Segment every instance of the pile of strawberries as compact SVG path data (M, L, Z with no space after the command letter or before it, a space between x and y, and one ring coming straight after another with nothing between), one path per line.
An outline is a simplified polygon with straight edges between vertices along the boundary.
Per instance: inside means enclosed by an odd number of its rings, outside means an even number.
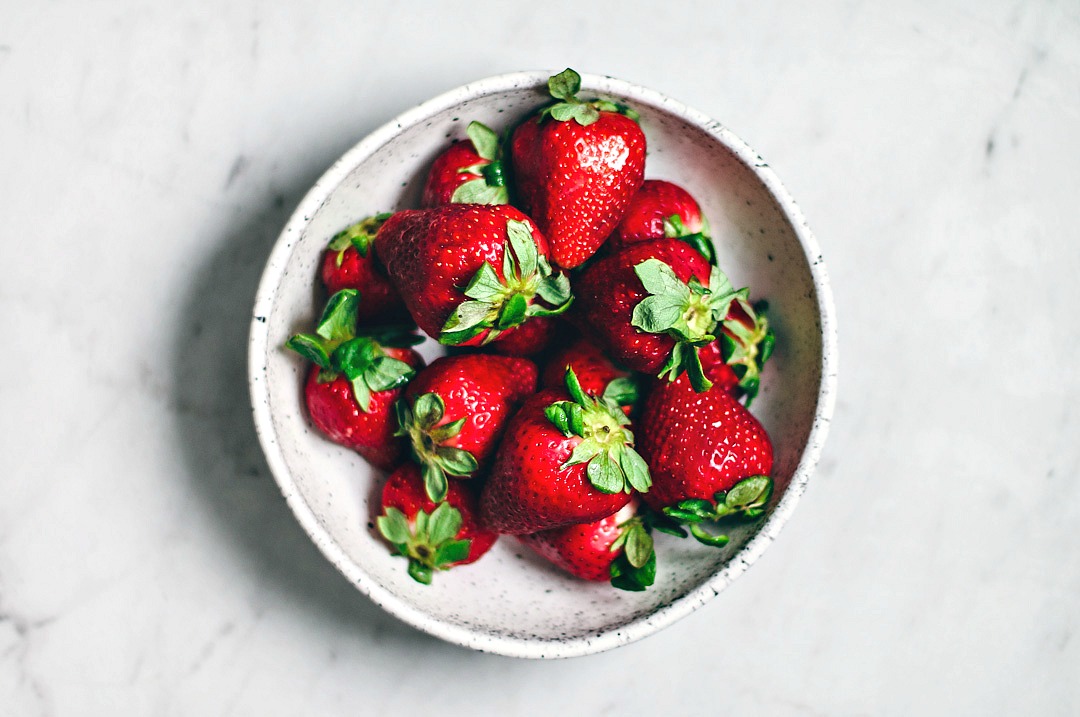
M748 288L736 290L717 265L706 221L691 194L670 182L644 179L646 140L633 109L603 99L579 100L580 77L570 68L548 80L553 102L517 124L505 140L477 121L433 162L424 190L423 207L365 218L333 237L321 263L321 278L331 295L314 333L296 335L286 344L313 363L303 392L311 420L323 433L387 472L377 528L419 583L430 583L434 572L479 560L501 534L511 534L562 569L587 580L609 580L617 588L640 591L654 582L656 566L652 535L657 530L719 547L728 542L716 523L760 518L772 494L772 449L768 435L747 409L774 341L761 305L750 305ZM428 366L412 347L423 340L416 327L451 348Z

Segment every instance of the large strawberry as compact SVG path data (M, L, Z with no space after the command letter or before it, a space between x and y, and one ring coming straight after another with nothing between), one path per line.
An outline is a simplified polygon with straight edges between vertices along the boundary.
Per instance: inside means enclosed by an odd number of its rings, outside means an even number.
M357 289L362 300L357 309L357 317L361 324L375 321L382 323L409 319L401 298L378 262L372 250L372 243L377 231L384 221L392 215L387 213L368 217L346 228L333 237L323 255L320 270L321 279L331 295L345 289Z
M636 113L606 100L581 101L576 96L581 84L580 76L570 68L548 79L548 90L557 102L524 122L512 133L511 155L515 184L527 213L533 217L550 242L555 263L564 268L576 268L596 252L621 219L631 199L643 182L646 143L645 136L636 121Z
M400 211L387 220L376 237L376 249L418 326L447 345L484 345L508 336L532 318L554 316L565 311L573 300L566 275L554 272L547 259L548 243L529 218L513 207L502 205L453 204L432 209Z
M503 533L522 534L596 520L615 512L629 501L631 491L648 491L650 484L648 467L633 447L633 434L628 430L629 419L612 400L592 398L583 391L573 372L568 370L565 390L547 390L530 397L510 421L481 497L482 515L487 525Z
M469 141L457 141L435 159L423 191L422 205L426 207L434 207L452 203L508 204L508 193L504 176L499 139L495 132L480 122L474 121L467 126Z
M402 456L404 445L395 435L397 424L394 408L407 382L424 363L420 355L408 347L420 342L422 338L401 327L386 327L370 330L366 335L357 335L357 313L360 302L357 290L346 289L332 296L317 326L315 334L298 334L289 339L286 346L314 362L304 388L305 403L315 426L332 440L355 450L375 466L385 470L393 468Z
M576 577L592 581L610 581L613 586L624 590L641 591L654 583L656 562L652 538L646 521L636 515L636 501L632 501L615 513L596 521L518 536L520 540L550 562Z
M661 180L646 180L632 199L625 215L608 240L608 246L611 250L616 251L630 244L662 238L677 238L689 244L705 256L711 263L715 263L715 251L709 235L708 223L701 213L698 203L685 189L673 183Z
M695 390L704 391L712 384L702 371L697 349L715 340L727 325L733 305L751 318L755 314L747 299L749 289L734 290L725 274L688 245L675 239L661 239L653 242L633 244L593 263L575 280L578 320L585 323L614 360L630 368L673 380L686 371Z
M629 415L638 398L638 385L630 372L615 365L598 346L585 338L579 338L558 351L549 359L542 374L540 384L542 388L558 389L564 386L567 369L573 370L582 389L590 396L610 398Z
M755 518L762 514L772 491L773 448L766 431L753 415L731 394L716 387L701 393L694 391L687 380L656 384L645 401L640 422L638 447L651 468L653 486L643 499L651 506L678 520L691 523L691 531L696 538L711 545L727 543L726 537L710 535L700 522L735 516Z
M434 571L474 562L488 551L497 538L497 534L483 526L478 520L477 498L473 489L464 483L451 485L444 501L436 503L428 498L419 470L414 464L404 464L390 475L383 489L381 498L382 514L377 519L378 531L395 548L395 554L408 558L408 574L420 583L430 584Z
M538 370L529 359L481 354L466 354L438 358L412 380L398 406L399 435L408 437L413 459L422 466L425 485L432 500L441 500L447 491L447 476L469 478L486 468L511 416L524 400L536 390Z

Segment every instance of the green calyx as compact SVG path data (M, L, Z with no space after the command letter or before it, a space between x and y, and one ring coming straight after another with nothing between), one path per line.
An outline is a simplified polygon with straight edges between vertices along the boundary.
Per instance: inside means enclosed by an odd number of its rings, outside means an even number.
M476 152L485 162L461 168L457 172L477 175L481 177L463 183L456 188L451 197L451 203L484 204L508 204L509 198L498 135L491 129L477 121L471 121L467 129L467 134Z
M715 493L713 502L702 499L686 499L663 509L663 514L671 522L665 522L658 515L653 527L685 538L686 534L679 526L683 524L688 525L690 534L701 543L715 547L722 547L730 541L725 534L714 534L705 529L703 523L731 519L751 521L763 516L772 493L774 484L770 476L759 475L744 479L728 490Z
M631 324L648 333L666 334L675 339L676 343L669 358L657 376L673 381L685 371L693 388L699 392L708 390L713 384L705 377L698 354L698 348L715 340L718 327L724 326L733 301L745 302L749 292L747 288L735 291L725 274L716 266L712 267L708 286L703 285L693 276L688 283L683 283L666 263L653 258L639 263L634 269L648 295L634 307Z
M368 328L359 336L356 324L360 297L356 289L345 289L334 294L329 300L317 325L315 334L296 334L288 340L285 346L310 360L321 368L318 380L324 382L336 380L342 373L350 381L354 397L362 411L369 412L373 393L395 389L407 383L415 374L415 370L408 364L386 354L385 347L408 347L423 341L407 326L389 326Z
M678 214L674 214L669 217L665 218L663 222L664 233L665 237L679 239L697 251L712 265L717 265L715 249L710 236L707 221L703 219L703 229L698 232L691 232L686 228Z
M445 403L437 393L426 393L416 398L411 405L404 397L396 405L399 428L395 435L408 437L413 458L421 466L427 496L434 502L444 501L448 488L448 475L463 478L472 476L478 468L478 462L470 452L453 446L444 445L446 441L458 435L466 422L466 418L439 425L445 415Z
M749 406L757 395L760 385L760 375L765 363L771 355L775 344L775 335L769 324L767 317L768 306L765 301L760 301L751 306L746 302L741 302L741 308L747 319L727 321L719 338L722 357L733 369L739 380L739 386L746 397L746 405Z
M463 522L461 512L446 502L440 502L430 514L423 511L418 512L411 523L402 510L389 506L376 521L379 532L395 549L394 554L408 558L408 572L411 577L422 584L430 584L434 571L447 569L468 557L472 541L456 539Z
M524 323L530 317L559 315L568 309L573 300L568 277L564 274L555 274L545 256L538 254L536 242L527 223L511 219L507 221L507 241L504 247L501 278L489 263L484 263L470 281L463 293L469 299L458 305L443 326L439 341L448 345L460 345L487 331L482 343L487 344L494 340L503 332Z
M541 111L538 120L542 121L547 117L563 122L572 120L583 126L587 126L599 120L601 111L622 113L636 122L639 118L638 112L625 105L607 100L597 99L585 101L576 98L581 88L581 76L573 70L568 68L548 79L549 95L558 101Z
M351 245L363 257L367 256L378 230L385 221L390 217L392 213L380 213L362 220L344 229L333 236L328 246L330 250L338 252L336 258L336 266L340 267L344 258L344 253Z
M620 525L621 533L609 548L612 552L621 551L611 564L610 569L611 584L616 588L629 591L641 591L655 583L656 559L649 523L638 515Z
M565 469L577 464L586 464L586 474L591 485L603 493L611 494L636 490L643 493L648 491L652 483L648 465L633 447L634 438L627 426L631 423L618 404L610 398L593 398L583 391L573 370L568 368L566 374L566 384L572 400L555 402L545 409L547 419L566 436L578 436L582 438L561 468Z

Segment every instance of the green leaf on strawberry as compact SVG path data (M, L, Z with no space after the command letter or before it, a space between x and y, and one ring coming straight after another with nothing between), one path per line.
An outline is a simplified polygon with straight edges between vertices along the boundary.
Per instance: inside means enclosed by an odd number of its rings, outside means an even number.
M730 321L725 323L724 330L720 337L721 356L732 367L739 380L739 385L746 398L746 405L749 406L758 393L761 372L766 362L771 355L775 344L775 335L767 320L768 304L764 301L760 301L751 306L745 300L740 306L750 325L742 321Z
M678 529L678 523L687 525L692 536L701 543L715 547L722 547L730 541L727 535L710 533L703 524L730 519L753 521L763 516L773 491L774 484L771 476L759 475L746 478L738 482L730 490L717 492L711 501L697 498L685 499L663 509L662 514L650 514L649 524L659 530L684 537L685 533Z
M451 203L476 204L508 204L509 195L503 170L499 137L492 129L477 121L471 121L466 131L475 153L485 161L469 166L460 167L457 172L479 175L481 177L461 183L453 192L450 198Z
M430 514L423 511L418 511L410 526L410 521L402 511L394 507L387 507L383 515L376 519L377 528L383 537L394 546L395 553L408 559L409 563L408 574L422 584L430 584L434 571L446 569L467 558L471 544L470 540L455 539L463 523L461 512L446 502L440 502Z
M391 213L382 213L365 218L335 234L328 245L328 249L338 252L336 259L336 264L339 268L343 261L345 250L351 246L363 257L367 256L371 245L379 228L391 215Z
M426 393L417 397L411 404L403 397L396 406L399 428L395 435L407 437L410 442L414 460L421 465L426 492L433 503L444 500L448 489L447 476L471 477L479 467L477 460L470 452L444 443L459 435L466 422L465 418L439 425L445 414L445 402L437 393Z
M715 248L709 235L707 222L702 218L704 226L701 232L690 232L684 225L681 218L677 213L663 219L664 236L668 238L676 238L686 243L697 251L712 265L717 265Z
M577 94L581 88L581 76L575 71L569 68L549 78L548 90L551 97L558 101L541 111L538 120L542 121L546 116L560 122L575 121L582 126L587 126L599 120L601 111L612 112L623 114L636 122L639 118L638 113L625 105L607 100L597 99L585 101L578 98Z

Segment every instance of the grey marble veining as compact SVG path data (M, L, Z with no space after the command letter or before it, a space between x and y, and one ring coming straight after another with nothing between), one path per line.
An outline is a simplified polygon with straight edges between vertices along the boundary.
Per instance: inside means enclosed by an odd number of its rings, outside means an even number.
M0 12L0 309L7 335L0 385L4 477L0 489L0 712L15 714L373 714L410 708L402 678L450 670L468 677L445 681L438 703L447 711L650 713L709 704L727 714L1073 714L1080 708L1080 555L1074 533L1080 520L1080 376L1072 356L1080 346L1080 264L1075 195L1080 182L1080 13L1067 3L685 4L671 19L622 3L553 3L470 17L398 3L193 3L151 6L117 0L93 5L10 5ZM763 154L799 203L826 253L836 298L842 358L837 409L821 468L779 542L742 578L704 609L641 643L580 660L537 664L466 652L408 629L363 598L319 555L288 511L267 472L251 427L244 371L248 309L269 245L305 190L336 157L379 123L431 95L497 71L570 65L655 87L721 120Z

